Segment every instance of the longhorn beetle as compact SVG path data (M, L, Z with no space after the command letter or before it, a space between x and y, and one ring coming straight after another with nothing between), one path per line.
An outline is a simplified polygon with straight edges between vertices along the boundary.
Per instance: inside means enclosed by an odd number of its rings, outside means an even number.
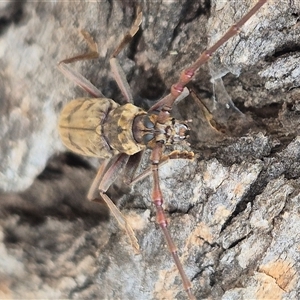
M107 99L94 85L77 72L70 68L68 64L80 60L98 58L98 52L97 45L86 31L81 31L89 46L90 52L60 61L58 67L61 72L94 97L95 98L81 98L70 101L62 110L59 122L59 132L62 140L66 147L77 154L101 158L103 161L88 193L87 198L92 201L100 201L99 197L104 200L117 220L121 228L125 230L135 250L139 251L139 245L132 229L123 215L106 193L108 189L122 170L126 170L126 182L132 184L152 172L153 177L152 200L156 210L157 221L163 233L168 247L182 280L184 288L189 299L196 299L192 291L191 283L184 270L179 258L176 247L167 228L167 222L163 208L163 196L160 187L158 167L169 159L193 159L193 152L181 151L174 151L167 155L163 155L165 146L183 142L188 136L189 128L187 122L181 122L172 118L170 114L175 100L184 94L186 84L191 81L199 67L208 61L216 50L238 32L248 19L252 17L268 0L259 0L253 8L239 21L234 25L212 46L203 52L194 63L182 71L178 81L171 86L170 93L151 107L147 112L133 104L133 98L123 70L116 58L120 52L136 33L142 21L142 12L138 12L135 22L114 51L110 59L111 69L117 84L126 100L126 104L120 105L111 99ZM134 179L134 175L143 154L145 148L151 149L150 163L151 167L143 174Z

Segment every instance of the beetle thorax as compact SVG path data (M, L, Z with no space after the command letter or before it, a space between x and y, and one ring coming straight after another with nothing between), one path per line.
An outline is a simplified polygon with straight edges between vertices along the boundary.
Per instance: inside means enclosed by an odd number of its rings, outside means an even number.
M171 117L167 119L164 123L160 123L157 121L158 115L154 113L148 113L148 114L137 116L134 121L133 126L133 135L137 142L146 145L147 148L153 148L158 141L162 142L166 145L170 145L182 142L184 140L188 137L189 129L188 125Z

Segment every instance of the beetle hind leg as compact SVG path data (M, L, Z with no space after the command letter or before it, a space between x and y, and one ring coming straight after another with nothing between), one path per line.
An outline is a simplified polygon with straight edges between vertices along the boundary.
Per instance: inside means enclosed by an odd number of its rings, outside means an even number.
M113 52L111 56L110 61L111 70L113 74L114 78L126 101L127 102L133 103L133 97L128 83L125 74L116 57L132 39L137 32L138 32L140 25L142 21L142 13L138 7L137 16L132 26L129 31L125 34L123 38L119 44Z
M132 228L125 217L109 197L106 193L108 189L118 176L120 172L125 166L128 162L129 156L125 154L120 154L112 159L108 159L104 161L100 167L95 179L94 180L88 194L87 198L91 201L102 202L101 199L105 201L105 202L116 219L119 225L126 233L130 240L131 244L134 249L135 253L139 253L139 245L136 237Z
M86 41L89 47L90 51L86 53L80 54L73 57L69 58L63 60L58 63L58 69L68 78L93 96L97 98L105 98L101 91L82 75L67 65L74 62L79 61L98 58L99 54L98 53L98 48L96 43L88 32L84 30L81 30L81 33Z

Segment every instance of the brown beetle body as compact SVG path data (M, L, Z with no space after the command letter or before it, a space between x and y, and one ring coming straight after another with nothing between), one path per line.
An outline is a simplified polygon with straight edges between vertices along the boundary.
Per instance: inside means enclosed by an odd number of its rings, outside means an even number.
M72 151L81 155L102 158L109 158L121 153L132 155L144 149L145 145L138 143L134 138L132 129L134 120L136 116L146 114L143 110L129 103L121 106L111 99L101 98L80 98L70 101L64 108L61 113L58 127L61 138L65 146Z
M184 142L189 133L188 120L183 122L178 121L171 117L171 112L176 100L183 96L187 85L193 78L199 67L206 63L218 48L239 32L240 29L268 0L258 0L255 6L224 34L217 42L207 49L189 66L181 72L178 81L171 86L170 93L156 103L146 112L133 104L133 97L125 74L116 58L119 53L137 32L142 21L142 13L138 7L136 19L128 32L124 35L123 39L115 49L110 59L111 69L116 82L128 104L120 105L110 99L105 98L101 91L79 73L68 66L68 64L85 59L99 58L98 46L88 32L81 31L91 51L61 61L58 66L61 72L95 98L79 98L68 103L62 111L59 123L59 131L62 140L66 147L77 154L96 157L104 159L87 195L89 200L101 203L105 202L121 227L126 233L135 251L139 253L139 244L134 232L126 218L114 203L107 193L110 186L114 183L120 172L124 172L124 182L130 185L139 181L152 173L152 189L151 198L156 210L156 220L162 231L167 245L183 283L187 295L190 300L197 300L192 291L192 284L184 270L175 244L168 229L168 221L163 207L164 197L160 186L159 167L170 159L194 159L194 153L186 151L173 151L164 156L166 146ZM133 177L141 159L145 148L151 149L150 162L150 167L136 177ZM193 280L199 280L199 272L193 276Z

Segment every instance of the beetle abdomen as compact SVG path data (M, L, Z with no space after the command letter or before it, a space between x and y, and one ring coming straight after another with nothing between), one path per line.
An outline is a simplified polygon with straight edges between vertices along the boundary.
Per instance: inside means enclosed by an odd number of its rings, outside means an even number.
M70 101L62 110L59 122L59 131L62 141L66 147L77 154L102 158L109 158L120 153L125 153L132 156L146 147L142 144L138 143L134 138L132 128L135 117L139 115L146 114L141 108L137 107L130 103L121 106L112 100L104 98L81 98Z
M61 113L59 123L59 131L62 141L66 147L77 154L102 158L108 158L120 153L110 147L110 141L106 139L103 133L102 126L110 112L119 106L117 103L110 99L102 98L80 98L70 101L64 108Z

